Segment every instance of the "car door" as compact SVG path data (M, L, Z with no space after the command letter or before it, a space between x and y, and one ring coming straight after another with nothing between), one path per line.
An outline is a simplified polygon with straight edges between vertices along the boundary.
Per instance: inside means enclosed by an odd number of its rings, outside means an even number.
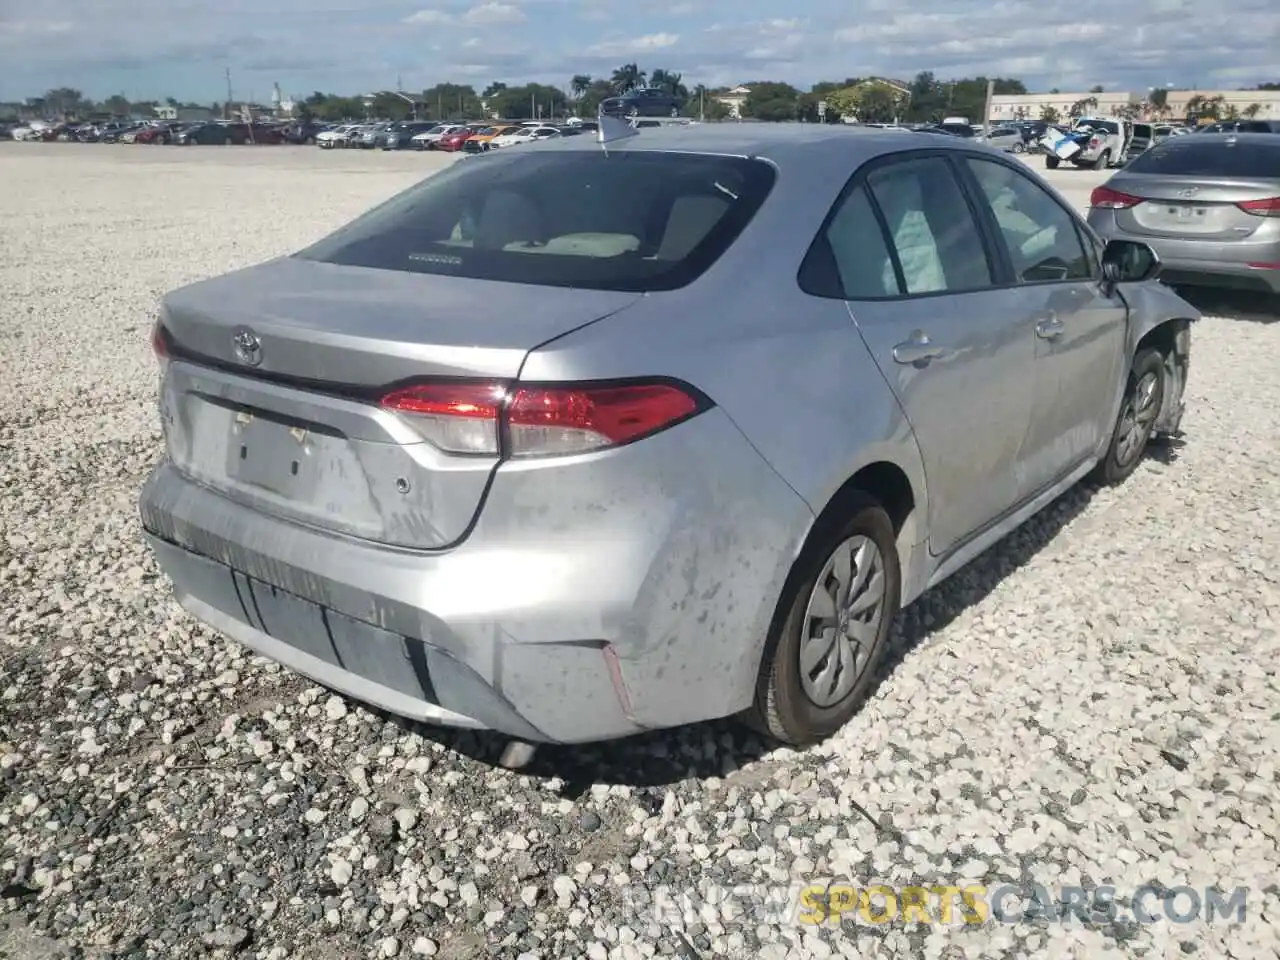
M1009 275L1023 295L1022 322L1034 332L1035 386L1023 456L1025 475L1022 496L1030 496L1060 479L1095 453L1113 429L1114 403L1124 370L1127 309L1118 295L1106 295L1100 282L1100 267L1093 245L1083 240L1083 225L1056 197L1016 164L975 156L966 158L963 164L998 237Z
M935 555L949 552L1009 511L1016 504L1019 451L1029 418L1033 346L1010 290L997 288L991 243L944 152L917 151L891 156L863 168L850 183L824 229L850 315L915 433L927 475L929 548Z

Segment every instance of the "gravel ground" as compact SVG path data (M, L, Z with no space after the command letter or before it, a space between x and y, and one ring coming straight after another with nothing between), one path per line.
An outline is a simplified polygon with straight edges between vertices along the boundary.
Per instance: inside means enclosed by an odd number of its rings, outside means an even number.
M541 751L532 770L517 774L492 765L501 744L487 737L410 727L316 688L227 642L181 613L139 536L135 493L161 452L147 333L157 295L177 285L297 248L446 160L421 155L349 155L297 149L152 149L17 144L0 146L0 292L0 661L0 946L0 956L341 958L360 957L816 957L1225 956L1250 960L1276 955L1280 724L1277 624L1280 619L1280 325L1215 315L1197 327L1184 442L1160 449L1120 490L1077 489L900 618L896 666L863 712L833 741L804 753L770 748L730 724L711 724L589 749ZM1096 922L802 928L754 903L658 915L637 892L797 882L833 876L901 885L1016 882L1133 888L1148 883L1251 888L1243 924ZM1072 171L1056 179L1085 194L1097 175Z

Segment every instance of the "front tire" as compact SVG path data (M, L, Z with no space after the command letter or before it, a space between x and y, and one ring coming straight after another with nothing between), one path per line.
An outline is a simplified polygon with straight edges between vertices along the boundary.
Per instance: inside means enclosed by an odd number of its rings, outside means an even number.
M1112 485L1121 483L1131 475L1141 461L1152 434L1155 422L1163 405L1165 372L1164 358L1159 350L1146 348L1137 353L1128 376L1124 395L1113 434L1105 455L1093 472L1093 479L1101 484Z
M871 497L857 492L845 502L836 517L821 520L793 569L768 638L757 682L755 703L741 718L755 728L785 743L800 746L820 741L845 725L860 708L873 684L887 645L887 637L900 603L901 576L893 526L885 510Z

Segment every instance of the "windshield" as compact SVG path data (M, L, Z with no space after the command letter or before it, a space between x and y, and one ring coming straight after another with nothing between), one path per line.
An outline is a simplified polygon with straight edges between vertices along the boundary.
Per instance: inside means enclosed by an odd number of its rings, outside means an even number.
M378 207L295 256L332 264L541 285L642 292L676 289L696 279L726 251L760 208L775 181L774 167L763 161L734 157L660 152L605 153L586 150L509 156L500 152L450 167Z
M1126 168L1126 172L1194 177L1273 178L1280 169L1280 136L1272 143L1269 135L1246 141L1224 135L1218 136L1170 138L1135 158Z

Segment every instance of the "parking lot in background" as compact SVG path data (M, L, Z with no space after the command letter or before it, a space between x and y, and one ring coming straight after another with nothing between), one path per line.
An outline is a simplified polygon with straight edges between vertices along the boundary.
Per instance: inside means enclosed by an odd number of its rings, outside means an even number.
M39 891L28 901L0 900L0 950L23 958L53 955L17 918L25 915L84 957L238 955L266 960L432 956L460 958L830 957L1202 956L1252 960L1275 955L1280 704L1280 327L1245 302L1213 310L1194 330L1183 439L1160 446L1120 488L1080 486L902 614L894 630L893 670L852 723L823 745L804 751L773 749L732 723L711 723L599 746L543 750L525 772L494 768L500 741L472 733L415 727L369 712L235 646L182 613L139 535L137 490L162 453L149 332L159 296L177 286L296 250L455 158L429 153L197 147L188 150L0 142L0 371L0 884ZM834 877L906 890L1035 883L1052 890L1143 890L1158 921L1020 922L930 927L795 924L749 894ZM1163 921L1152 888L1247 890L1245 917ZM667 906L710 885L747 892L737 914L658 911L641 893L663 890ZM1046 176L1080 210L1105 173L1063 168Z

